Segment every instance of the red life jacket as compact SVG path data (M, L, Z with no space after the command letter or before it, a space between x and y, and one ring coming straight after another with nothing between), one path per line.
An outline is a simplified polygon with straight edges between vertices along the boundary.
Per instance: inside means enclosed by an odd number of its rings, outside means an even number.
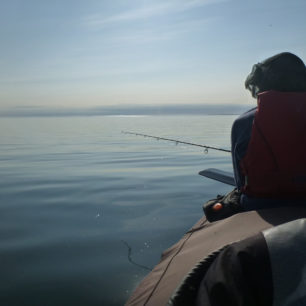
M258 94L258 106L253 123L251 137L245 157L240 162L242 173L245 177L245 184L242 189L242 192L248 195L257 197L280 198L306 198L306 92L285 92L269 91Z

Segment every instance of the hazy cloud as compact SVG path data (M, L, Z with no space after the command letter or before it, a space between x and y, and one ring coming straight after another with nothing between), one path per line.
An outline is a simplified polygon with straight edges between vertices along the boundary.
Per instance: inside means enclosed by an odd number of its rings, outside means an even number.
M148 18L155 17L168 14L172 14L185 11L196 8L205 6L210 4L214 4L223 2L227 2L229 0L191 0L189 1L175 0L170 1L157 3L146 6L139 7L130 9L110 16L104 16L101 14L95 14L84 18L84 24L91 26L101 26L120 22L131 21L135 21Z
M211 22L215 21L215 18L208 18L206 19L194 20L190 20L182 22L178 22L174 24L161 25L154 28L150 28L135 30L130 33L126 33L123 35L113 36L111 39L112 42L117 43L148 43L160 41L166 41L179 38L180 36L190 32L191 31L203 31L204 27Z

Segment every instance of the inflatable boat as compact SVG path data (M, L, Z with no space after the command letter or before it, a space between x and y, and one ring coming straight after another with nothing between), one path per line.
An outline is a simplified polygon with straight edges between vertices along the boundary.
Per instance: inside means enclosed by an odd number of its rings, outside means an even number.
M306 205L289 205L285 206L244 212L238 212L226 218L211 222L204 216L174 245L162 253L160 262L153 269L141 282L126 302L127 306L138 305L158 306L163 305L201 305L205 306L240 305L306 305L306 218ZM230 173L214 169L208 169L200 172L200 174L227 184L234 185L234 180Z

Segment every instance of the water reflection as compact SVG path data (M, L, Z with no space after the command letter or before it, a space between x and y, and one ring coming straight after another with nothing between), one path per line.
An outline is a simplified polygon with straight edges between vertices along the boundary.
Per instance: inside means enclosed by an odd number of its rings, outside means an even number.
M197 149L121 135L121 129L137 129L145 127L147 132L221 146L229 145L229 130L233 117L225 116L222 122L219 118L204 117L88 118L29 118L1 119L0 128L9 132L1 135L0 168L0 257L1 261L0 298L2 305L57 305L122 305L136 285L159 260L161 252L172 244L200 218L202 201L219 193L228 191L228 187L205 179L196 174L207 166L229 170L232 164L227 153L217 153L204 155ZM193 128L201 125L202 131ZM218 131L214 128L218 123Z

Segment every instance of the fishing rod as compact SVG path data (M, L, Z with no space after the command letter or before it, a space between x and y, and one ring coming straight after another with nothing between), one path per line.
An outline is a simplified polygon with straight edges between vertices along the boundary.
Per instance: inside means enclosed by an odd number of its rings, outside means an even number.
M231 153L231 150L224 149L211 146L204 145L187 142L174 139L167 138L155 136L139 133L132 132L126 131L122 131L123 134L129 134L139 136L147 137L159 140L163 140L167 141L174 142L177 144L183 144L200 147L204 148L207 150L209 149Z

